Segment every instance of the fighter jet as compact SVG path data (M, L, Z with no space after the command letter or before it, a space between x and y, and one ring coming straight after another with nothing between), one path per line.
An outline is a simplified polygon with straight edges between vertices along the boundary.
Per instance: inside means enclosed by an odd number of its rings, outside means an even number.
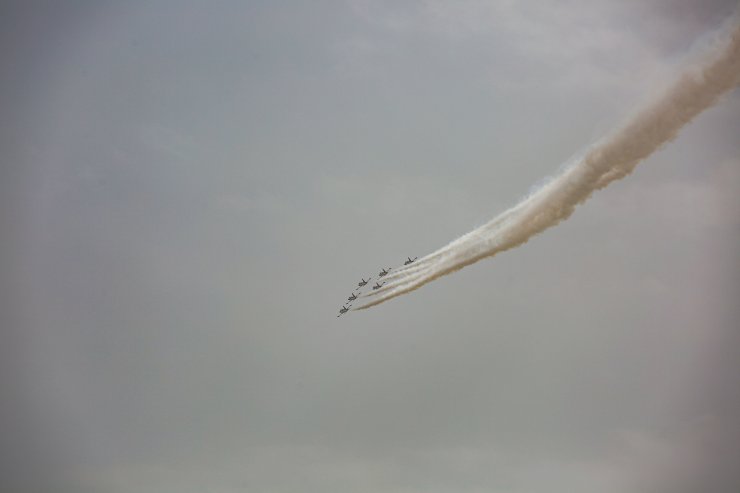
M343 305L339 312L339 315L336 316L338 317L346 313L349 309L350 308ZM351 305L350 306L351 308Z
M349 297L348 296L348 301L353 301L357 299L357 295L355 293L351 293L353 294Z
M379 277L383 277L389 273L390 269L389 267L388 270L384 269L381 270L379 274Z
M414 262L418 257L416 257L413 259L412 259L409 257L407 257L407 259L404 263L404 265L408 265Z
M358 287L362 287L366 285L367 283L371 278L370 278L366 281L363 277L359 283L358 282Z
M372 288L374 290L376 290L383 286L386 283L380 284L377 282L376 283Z

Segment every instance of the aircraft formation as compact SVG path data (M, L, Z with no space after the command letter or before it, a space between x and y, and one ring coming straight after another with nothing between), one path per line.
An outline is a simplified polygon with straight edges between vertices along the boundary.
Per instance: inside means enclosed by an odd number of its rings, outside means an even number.
M352 306L351 302L355 301L362 293L359 289L364 287L374 278L370 277L365 281L364 276L358 283L356 288L354 288L351 294L347 299L347 303L343 304L339 311L338 317L348 312ZM392 268L388 267L389 268L382 268L377 276L379 280L389 274ZM380 289L385 283L378 280L375 283L372 287L372 290ZM404 267L414 262L419 257L410 258L412 257L408 257L404 262Z

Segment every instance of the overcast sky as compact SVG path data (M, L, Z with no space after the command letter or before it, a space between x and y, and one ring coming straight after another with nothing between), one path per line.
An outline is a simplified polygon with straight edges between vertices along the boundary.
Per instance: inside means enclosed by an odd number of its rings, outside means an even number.
M740 94L735 91L684 129L678 139L651 157L631 176L598 193L566 222L521 246L375 308L334 318L359 278L434 250L503 211L660 90L686 57L696 53L737 4L731 0L407 1L169 1L155 2L4 2L0 10L0 275L2 342L0 346L0 474L14 491L136 493L328 492L671 493L740 491L740 254Z

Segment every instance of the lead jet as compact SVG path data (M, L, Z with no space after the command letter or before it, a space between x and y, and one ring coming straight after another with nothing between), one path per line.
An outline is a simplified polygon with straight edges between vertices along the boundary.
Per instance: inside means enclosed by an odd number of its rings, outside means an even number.
M404 265L408 265L414 262L418 257L416 257L413 259L412 259L409 257L407 257L407 259L404 263Z
M346 313L349 309L349 307L346 307L343 305L339 312L339 315L336 316L338 317ZM351 308L351 305L350 306Z
M386 283L380 284L377 282L376 283L372 288L374 290L376 290L383 286Z
M390 267L388 270L384 269L381 270L379 274L379 277L383 277L389 273L390 269Z
M367 279L369 280L364 280L364 278L363 277L359 283L358 282L358 287L362 287L366 285L367 283L371 278Z
M357 299L357 295L355 293L351 293L353 294L349 297L348 296L348 301L353 301Z

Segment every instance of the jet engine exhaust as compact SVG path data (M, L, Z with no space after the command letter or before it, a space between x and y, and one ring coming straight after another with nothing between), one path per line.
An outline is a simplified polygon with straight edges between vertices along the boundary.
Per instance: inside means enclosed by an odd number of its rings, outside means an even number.
M363 303L351 310L365 309L417 289L425 284L480 260L521 245L537 234L568 218L577 206L584 202L596 191L630 174L637 165L662 146L673 140L681 129L701 112L715 104L721 96L735 88L740 82L740 13L735 11L729 26L716 44L716 49L685 69L672 84L656 98L643 106L621 126L589 147L583 156L535 192L482 226L462 236L436 251L390 273L382 287L361 296Z

